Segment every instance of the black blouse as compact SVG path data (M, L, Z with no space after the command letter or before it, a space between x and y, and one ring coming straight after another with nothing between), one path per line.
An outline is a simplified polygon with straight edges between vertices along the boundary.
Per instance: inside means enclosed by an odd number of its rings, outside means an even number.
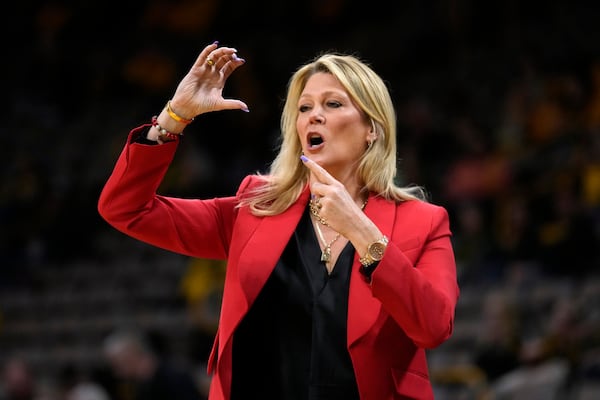
M359 399L353 368L347 349L347 316L349 281L354 249L349 242L342 251L331 274L327 273L326 267L320 260L321 250L311 222L307 208L273 272L234 335L233 344L232 400L246 399L307 400L325 399L330 400L348 400Z

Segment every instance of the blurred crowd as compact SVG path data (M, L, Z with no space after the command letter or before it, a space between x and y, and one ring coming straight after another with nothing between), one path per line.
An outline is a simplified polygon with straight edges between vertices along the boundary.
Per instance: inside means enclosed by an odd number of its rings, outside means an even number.
M200 116L188 129L161 192L181 196L213 196L233 193L244 174L266 169L277 145L279 117L287 80L298 65L325 50L352 52L369 62L389 84L398 113L399 181L425 185L433 202L445 206L451 215L460 284L463 290L491 288L482 302L484 345L472 360L489 382L512 370L560 355L570 368L580 360L573 354L600 347L599 294L583 299L577 289L600 274L600 30L596 29L600 5L563 1L506 1L478 2L466 0L393 2L341 0L308 0L303 2L196 0L81 1L54 1L19 2L5 27L7 40L18 40L5 63L1 154L5 164L0 173L0 292L35 284L37 270L91 260L107 264L121 255L105 239L119 235L98 218L96 200L130 129L147 122L162 108L202 47L215 40L237 49L248 62L232 76L225 95L245 100L251 113L223 113ZM569 283L569 291L536 308L534 317L519 309L519 295L540 281ZM199 282L213 282L218 288L220 279L198 273L192 261L184 280L188 298L196 299ZM24 380L26 365L5 363L6 380ZM213 319L202 330L200 352L204 355L214 323ZM33 394L23 395L0 390L1 400L34 399ZM113 400L127 400L131 397L104 392ZM542 319L534 336L526 327ZM500 344L512 351L498 352Z

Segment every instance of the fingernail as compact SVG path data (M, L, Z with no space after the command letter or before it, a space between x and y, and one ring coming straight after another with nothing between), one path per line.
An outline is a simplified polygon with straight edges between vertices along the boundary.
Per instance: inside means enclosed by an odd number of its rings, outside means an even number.
M307 162L308 160L308 158L306 156L302 155L301 154L300 158L303 162Z
M217 41L216 39L213 43L213 45L218 45L219 43L218 39Z
M250 112L249 108L242 108L241 110L245 112Z

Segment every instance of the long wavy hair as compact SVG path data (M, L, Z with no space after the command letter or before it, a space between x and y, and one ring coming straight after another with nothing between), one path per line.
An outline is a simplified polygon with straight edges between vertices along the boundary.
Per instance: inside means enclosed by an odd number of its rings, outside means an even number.
M261 216L276 215L284 211L296 201L309 181L310 171L305 167L300 159L302 149L296 126L296 121L299 113L298 100L309 78L316 73L328 73L337 78L355 104L370 120L375 130L376 140L369 146L365 143L365 151L359 161L358 174L364 184L363 191L372 192L388 200L398 202L409 200L426 200L426 193L420 185L400 187L395 182L397 171L396 138L396 113L386 84L372 69L367 63L352 55L325 53L297 69L288 82L287 92L280 123L281 134L279 151L266 174L257 173L265 183L252 189L240 202L240 206L248 206L253 214Z

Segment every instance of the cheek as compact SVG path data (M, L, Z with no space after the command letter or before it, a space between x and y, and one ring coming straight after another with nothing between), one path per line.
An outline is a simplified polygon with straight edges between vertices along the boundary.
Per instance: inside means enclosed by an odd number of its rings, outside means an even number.
M300 127L298 126L296 126L296 134L298 145L298 146L302 147L304 144L304 134Z
M296 119L296 123L295 124L296 130L299 136L300 137L301 137L303 132L304 132L304 128L306 125L306 118L303 118L301 113Z
M358 120L348 120L338 125L338 132L343 133L340 135L351 147L361 146L366 143L368 132L368 128L365 128L364 123Z
M366 138L367 133L371 128L370 123L366 121L364 117L356 110L348 111L343 117L338 119L338 124L339 129L342 129L355 137L359 137Z

